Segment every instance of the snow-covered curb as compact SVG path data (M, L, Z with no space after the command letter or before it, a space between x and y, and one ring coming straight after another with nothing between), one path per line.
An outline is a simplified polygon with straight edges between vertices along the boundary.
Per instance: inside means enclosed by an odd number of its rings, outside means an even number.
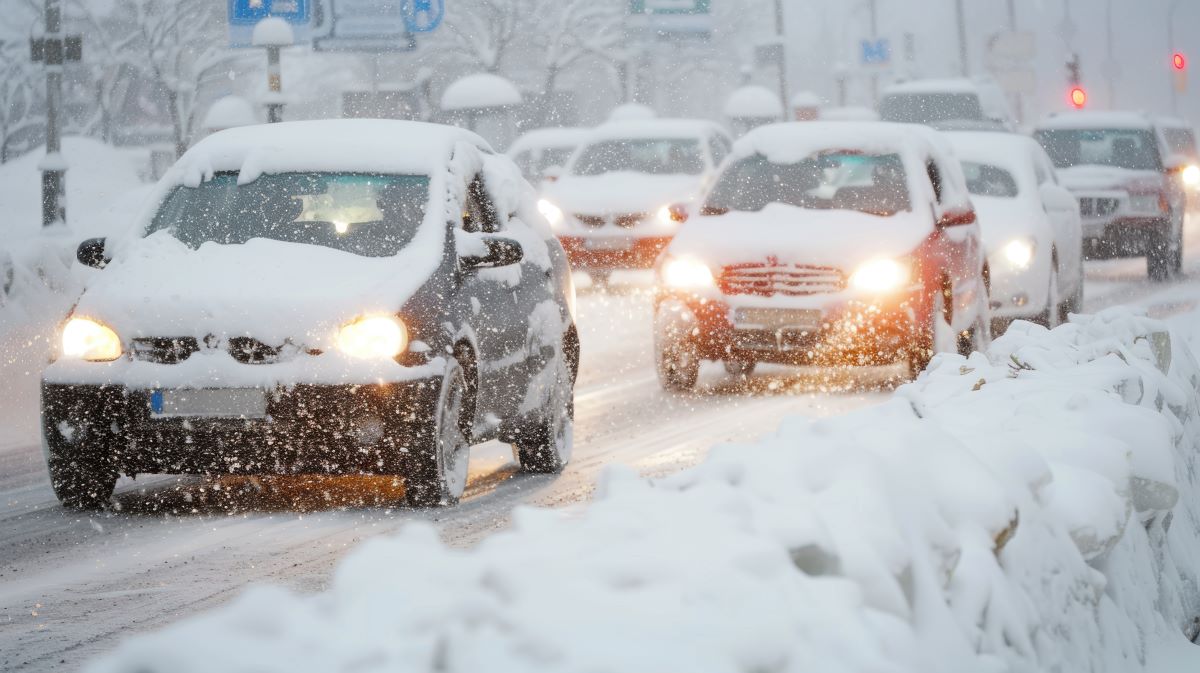
M1183 635L1199 612L1200 529L1197 451L1200 434L1200 370L1181 339L1171 339L1163 324L1116 309L1048 332L1022 323L984 355L939 358L928 374L883 405L829 420L787 420L774 437L755 444L716 447L705 464L672 478L652 483L621 467L605 473L593 504L566 510L519 509L510 529L467 551L447 549L429 525L411 523L400 536L367 542L339 566L329 591L310 597L267 586L249 591L231 605L125 644L91 667L95 673L377 671L660 671L718 672L848 671L1130 671L1163 666L1167 657L1196 657Z

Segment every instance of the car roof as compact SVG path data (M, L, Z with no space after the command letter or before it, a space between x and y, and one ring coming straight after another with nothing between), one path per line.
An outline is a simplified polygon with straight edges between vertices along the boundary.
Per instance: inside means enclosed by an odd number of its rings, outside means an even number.
M1154 125L1151 119L1143 113L1128 111L1078 111L1074 112L1052 115L1042 120L1037 126L1037 130L1110 129L1127 129L1152 130Z
M802 160L816 153L835 149L877 154L886 153L909 153L923 146L931 145L929 136L933 131L921 126L884 122L783 122L757 127L735 142L733 154L738 157L761 153L774 163L788 163Z
M511 156L530 149L553 147L575 147L583 143L589 136L591 129L579 127L548 127L529 131L517 138L507 152Z
M897 83L888 86L883 89L883 95L896 94L960 93L979 93L980 89L979 85L972 80L964 78L947 78L945 79L923 79Z
M262 174L312 171L431 175L447 164L457 143L468 143L487 153L493 153L487 142L472 132L456 127L412 121L361 119L336 119L287 122L239 127L220 131L201 140L184 154L172 169L175 179L188 184L198 184L214 172L237 171L242 182L252 181Z
M609 121L595 128L589 135L588 142L630 138L697 138L714 132L727 135L721 126L711 121L694 119L681 119L658 118L654 119L619 121Z

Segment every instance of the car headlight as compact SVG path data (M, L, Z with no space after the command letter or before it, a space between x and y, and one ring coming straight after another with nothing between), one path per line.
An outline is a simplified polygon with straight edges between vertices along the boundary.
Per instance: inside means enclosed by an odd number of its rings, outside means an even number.
M388 359L395 358L407 348L408 342L407 328L400 320L391 316L375 316L362 318L341 327L336 340L339 350L352 357L367 359Z
M850 284L856 289L869 292L891 292L903 289L911 282L911 270L910 266L900 261L892 259L876 259L863 264L851 275Z
M659 223L666 226L669 226L677 224L670 206L668 205L658 209L656 216Z
M1164 211L1163 204L1164 200L1161 194L1135 194L1130 197L1129 202L1130 210L1135 213L1148 214L1157 214Z
M564 217L563 210L553 203L545 199L540 199L537 205L539 211L546 219L552 227L557 227L562 224Z
M1182 179L1185 185L1189 187L1200 187L1200 166L1194 165L1189 165L1182 171Z
M1023 269L1028 267L1032 262L1035 250L1035 246L1033 241L1025 239L1016 239L1005 245L1003 249L1003 256L1008 263L1015 267Z
M688 258L671 258L664 263L661 274L663 282L668 286L678 288L702 288L714 286L714 277L709 267L699 260Z
M66 357L92 361L113 361L120 357L123 351L120 339L112 329L98 322L84 318L71 318L62 330L62 354Z

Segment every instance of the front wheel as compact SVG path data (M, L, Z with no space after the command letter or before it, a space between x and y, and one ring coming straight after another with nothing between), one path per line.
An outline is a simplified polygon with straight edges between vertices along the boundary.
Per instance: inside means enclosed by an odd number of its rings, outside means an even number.
M1146 255L1147 271L1149 278L1156 282L1165 282L1182 271L1182 231L1172 231L1173 227L1168 227L1167 231L1158 232L1151 237L1150 248Z
M513 444L514 454L524 472L542 474L555 474L561 472L570 460L573 447L574 392L573 376L564 345L539 376L534 385L545 389L543 406L532 425L524 430Z
M457 361L451 360L443 377L439 393L427 417L435 419L433 423L416 430L408 441L404 462L405 495L407 503L413 507L430 507L454 505L459 501L465 489L467 478L470 448L468 420L464 416L466 389L464 374Z
M86 436L79 439L77 444L66 444L62 437L50 442L43 428L43 442L48 461L48 469L52 488L57 498L63 506L71 509L88 510L101 509L108 504L114 491L118 474L99 451L88 445Z

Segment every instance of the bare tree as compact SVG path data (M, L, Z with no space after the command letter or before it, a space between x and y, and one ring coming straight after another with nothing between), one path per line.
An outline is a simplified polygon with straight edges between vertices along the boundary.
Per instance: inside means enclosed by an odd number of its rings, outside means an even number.
M610 0L531 0L523 13L531 22L529 34L533 36L531 42L540 52L538 59L544 74L541 91L548 93L555 91L560 74L589 57L610 65L623 59L622 40L624 4Z
M29 63L26 42L0 41L0 165L9 160L10 140L28 130L45 125L45 117L38 103L39 99L37 70Z

